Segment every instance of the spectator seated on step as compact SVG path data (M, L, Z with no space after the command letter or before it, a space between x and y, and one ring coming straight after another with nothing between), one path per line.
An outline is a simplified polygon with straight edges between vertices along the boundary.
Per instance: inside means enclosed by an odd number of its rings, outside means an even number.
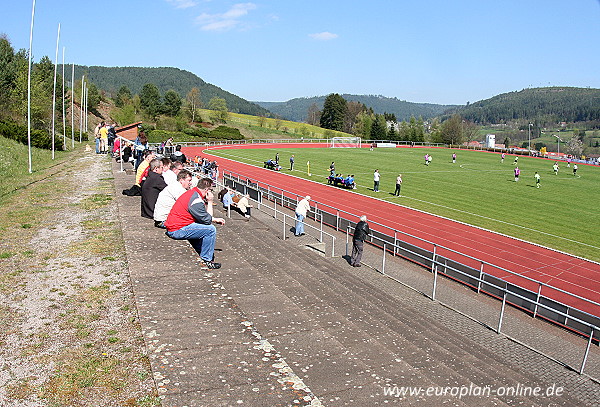
M177 174L175 183L170 184L159 193L155 206L153 219L156 227L165 229L164 223L166 220L171 209L178 198L184 193L191 188L192 180L192 174L188 170L182 169Z
M162 190L166 188L167 185L162 177L163 165L161 159L155 159L150 162L148 175L141 188L141 216L146 218L153 219L154 214L154 210L158 196Z
M236 207L237 211L245 217L250 218L251 207L252 208L253 207L250 203L250 198L249 194L244 194L246 195L242 195L237 203Z
M163 166L166 166L163 170L163 177L168 186L173 183L177 182L177 176L179 172L183 169L183 165L181 162L177 161L172 162L169 158L163 158Z
M123 195L132 196L141 196L141 185L146 177L147 175L150 163L155 157L155 153L149 149L144 152L144 160L139 166L136 173L136 180L134 185L130 188L122 191Z
M226 187L222 189L227 192L222 195L221 201L223 204L224 211L229 209L235 205L233 202L233 198L235 194L235 190L230 190L230 189Z

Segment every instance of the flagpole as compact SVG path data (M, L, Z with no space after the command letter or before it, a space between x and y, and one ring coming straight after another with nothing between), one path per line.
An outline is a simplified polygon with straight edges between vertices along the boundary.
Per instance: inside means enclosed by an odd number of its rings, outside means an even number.
M32 39L34 23L35 0L33 0L31 21L30 30L29 52L28 73L28 105L27 109L28 123L28 155L29 167L28 169L29 173L32 173L32 162L31 139L31 76L32 54Z
M60 22L58 25L58 29L56 47L55 60L54 81L53 94L52 117L52 159L55 160L55 118L56 114L55 110L56 102L56 79L57 73L58 51L59 47L60 29Z
M72 137L72 148L74 148L74 85L75 87L74 80L74 62L72 65L72 70L71 91L71 125L72 129L71 133Z
M84 87L84 75L82 75L82 79L81 81L82 87L81 92L81 96L80 101L81 99L80 110L80 121L79 125L80 131L79 141L81 144L82 140L83 122L83 107Z
M65 100L65 68L64 70L65 62L65 48L63 45L62 60L62 109L63 131L63 149L66 149L66 125Z

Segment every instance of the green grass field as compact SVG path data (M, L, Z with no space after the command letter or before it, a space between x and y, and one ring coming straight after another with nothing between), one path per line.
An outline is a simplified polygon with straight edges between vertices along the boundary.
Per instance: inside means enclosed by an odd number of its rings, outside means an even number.
M557 249L596 261L600 261L600 216L595 208L600 197L600 168L580 164L577 176L573 176L572 169L561 163L558 175L554 175L552 168L553 161L520 156L518 164L521 171L520 182L513 182L514 157L507 155L503 164L499 154L463 150L411 148L349 149L314 149L272 148L211 151L213 154L262 167L263 162L279 153L284 172L289 172L288 160L291 154L295 155L296 163L293 175L319 182L325 183L331 161L335 161L337 173L354 174L358 188L356 192L432 213ZM380 193L372 192L372 174L377 167L381 174ZM400 172L403 176L402 197L394 197L395 179ZM424 166L424 153L432 154L433 160L430 166ZM535 188L534 174L536 170L541 176L541 188ZM310 161L312 177L307 175L306 161ZM451 158L453 152L457 153L457 162L453 164Z

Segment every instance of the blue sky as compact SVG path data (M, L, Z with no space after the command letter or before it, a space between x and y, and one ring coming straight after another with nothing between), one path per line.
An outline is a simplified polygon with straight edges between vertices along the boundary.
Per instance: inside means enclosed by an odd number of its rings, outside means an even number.
M36 61L46 54L54 61L57 27L61 22L60 64L64 45L66 63L108 66L176 67L193 72L204 80L249 100L258 101L284 101L292 98L325 95L330 93L375 94L415 102L462 104L529 87L556 86L600 87L600 4L598 0L412 0L372 0L368 2L329 0L254 0L247 2L216 0L107 0L100 1L36 0L33 54ZM0 33L6 34L15 48L28 48L32 0L0 0L2 15Z

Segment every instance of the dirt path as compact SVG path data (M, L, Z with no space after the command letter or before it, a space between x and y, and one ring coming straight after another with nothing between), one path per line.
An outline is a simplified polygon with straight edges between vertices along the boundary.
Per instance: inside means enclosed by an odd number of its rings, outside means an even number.
M124 252L120 221L116 212L112 175L108 158L81 149L52 176L4 198L0 215L0 347L0 405L24 407L43 406L147 406L160 405L139 325Z

